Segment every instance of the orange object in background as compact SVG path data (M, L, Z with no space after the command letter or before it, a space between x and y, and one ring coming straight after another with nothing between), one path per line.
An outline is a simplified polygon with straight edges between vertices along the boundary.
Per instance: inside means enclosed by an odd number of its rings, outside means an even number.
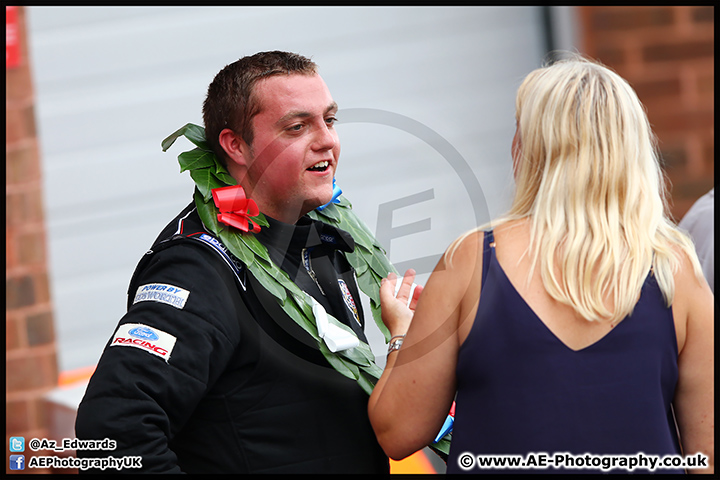
M67 388L76 386L75 384L88 381L94 372L97 365L91 365L93 366L84 367L72 370L60 372L58 379L58 387L63 388Z
M402 460L398 461L390 459L390 474L436 474L436 471L427 457L423 450L420 450Z

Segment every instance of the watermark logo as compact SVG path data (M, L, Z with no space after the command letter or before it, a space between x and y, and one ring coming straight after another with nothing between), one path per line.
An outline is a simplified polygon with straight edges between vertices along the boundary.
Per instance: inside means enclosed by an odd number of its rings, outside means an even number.
M385 200L378 204L375 235L392 260L393 240L397 240L424 232L428 232L433 228L432 213L438 213L458 220L458 216L472 216L469 220L473 227L489 222L490 218L488 207L481 185L470 165L455 147L439 133L426 125L407 116L385 110L366 108L340 109L338 126L353 124L370 124L388 127L398 130L420 141L441 156L442 162L435 161L434 169L420 176L431 184L431 188L419 188L416 192L393 198L393 191L385 192L383 196ZM464 203L455 202L452 208L439 212L431 207L433 200L439 200L438 193L441 186L437 184L440 178L435 172L452 172L455 181L461 182L463 192L469 199ZM430 254L393 263L400 273L412 267L417 273L428 273L432 271L441 255L443 249L455 238L445 238L441 250ZM412 222L395 224L394 217L399 211L413 206L417 206L431 215ZM385 163L392 158L388 152L388 156L379 163Z
M466 231L490 221L488 206L479 181L469 164L452 144L436 131L420 122L404 115L379 109L363 108L349 108L338 111L338 128L345 129L340 136L340 141L357 134L351 126L359 124L370 124L371 128L379 127L393 139L389 142L412 143L414 147L423 146L422 154L412 148L400 155L397 149L379 149L377 156L347 160L348 152L344 153L341 170L349 173L336 173L340 187L345 188L354 181L362 186L361 196L347 192L355 213L369 224L373 215L372 208L378 209L374 235L386 251L391 262L401 274L411 267L419 275L428 274L435 268L444 251L455 238ZM439 324L437 331L418 345L417 354L406 358L416 358L443 341L448 336ZM253 166L259 165L253 175L261 178L269 168L282 168L270 161L256 162ZM257 154L257 158L269 154L278 155L278 140ZM410 211L416 215L419 211L422 218L412 221L397 218ZM398 165L400 156L418 165ZM288 251L290 238L286 245L276 244L277 250ZM396 260L395 242L402 247L396 248L403 260ZM304 343L295 333L282 327L289 334ZM419 163L425 164L426 168L420 168ZM357 178L353 173L357 173L363 178ZM431 148L435 152L428 152L427 147ZM345 176L352 181L344 182ZM400 173L403 168L408 175Z

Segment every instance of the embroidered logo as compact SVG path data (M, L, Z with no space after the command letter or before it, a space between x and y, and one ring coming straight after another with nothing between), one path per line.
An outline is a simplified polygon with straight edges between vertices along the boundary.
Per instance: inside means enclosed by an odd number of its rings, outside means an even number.
M128 346L140 349L157 356L168 362L169 359L176 342L176 337L154 328L140 324L124 324L119 327L112 340L110 346Z
M156 283L157 284L149 284L140 286L137 291L133 301L133 305L142 301L153 301L167 304L179 309L183 309L190 293L189 291L172 285Z
M358 311L355 302L351 293L346 283L342 279L338 279L338 283L345 303L352 313L354 318L358 324L358 325L362 326L360 322Z
M227 250L224 245L215 238L207 234L202 233L199 238L199 239L205 242L210 245L224 255L228 254Z
M189 237L207 244L220 254L221 258L230 266L243 289L246 290L245 283L241 277L242 262L241 264L218 239L210 235L204 233L197 237L191 236Z
M324 234L320 234L321 241L322 241L326 243L336 244L337 242L335 237L331 235L326 234L322 233Z

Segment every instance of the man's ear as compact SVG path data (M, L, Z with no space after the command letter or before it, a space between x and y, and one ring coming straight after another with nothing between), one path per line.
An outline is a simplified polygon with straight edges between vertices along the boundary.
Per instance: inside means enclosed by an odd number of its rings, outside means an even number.
M229 128L226 128L220 132L218 139L221 146L226 153L230 160L239 166L247 167L249 147L242 138Z

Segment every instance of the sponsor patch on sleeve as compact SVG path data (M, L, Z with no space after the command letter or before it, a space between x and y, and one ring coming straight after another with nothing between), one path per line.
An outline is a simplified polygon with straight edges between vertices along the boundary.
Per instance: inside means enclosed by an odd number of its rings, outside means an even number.
M144 350L163 359L168 362L176 341L176 337L155 328L140 324L134 324L128 323L120 326L112 339L110 346L129 346Z
M153 301L167 304L179 309L183 309L190 293L189 291L172 285L156 283L154 284L148 284L140 286L137 291L133 301L133 305L142 301Z

